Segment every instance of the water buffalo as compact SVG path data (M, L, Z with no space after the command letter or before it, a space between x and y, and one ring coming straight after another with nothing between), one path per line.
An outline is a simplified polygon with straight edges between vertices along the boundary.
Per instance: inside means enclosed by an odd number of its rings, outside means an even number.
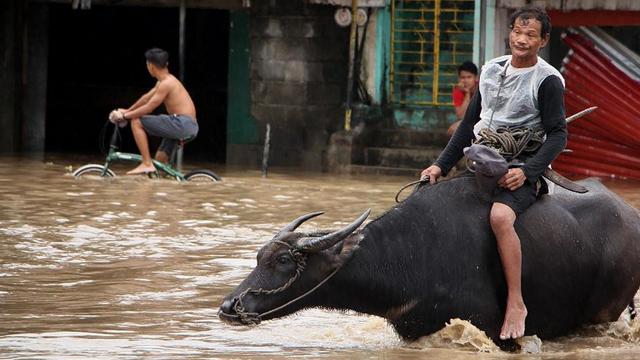
M255 324L262 320L281 317L305 308L315 307L350 310L385 317L403 339L410 340L438 331L451 318L467 319L498 343L506 299L506 286L495 239L488 223L490 200L479 191L473 177L458 177L432 185L424 185L402 202L357 231L369 212L339 231L306 234L294 231L301 223L321 213L312 213L296 219L259 250L257 265L242 283L224 299L218 314L223 321L236 324ZM546 195L517 219L516 229L521 239L523 256L522 287L529 314L526 320L526 334L547 338L563 335L583 324L614 321L631 301L640 284L640 218L637 211L594 179L580 182L590 190L585 194L575 194L559 188L551 195Z

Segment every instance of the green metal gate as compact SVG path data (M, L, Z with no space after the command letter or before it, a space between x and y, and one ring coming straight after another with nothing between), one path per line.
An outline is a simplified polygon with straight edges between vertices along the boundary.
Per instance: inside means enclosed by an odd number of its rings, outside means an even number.
M473 48L474 0L392 0L391 41L390 94L392 104L418 106L451 105L451 92L457 81L457 68L460 63L472 59Z

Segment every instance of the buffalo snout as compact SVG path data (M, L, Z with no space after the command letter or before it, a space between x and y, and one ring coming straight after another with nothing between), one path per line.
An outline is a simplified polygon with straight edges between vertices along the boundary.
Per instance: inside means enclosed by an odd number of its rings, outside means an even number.
M231 324L240 324L240 320L234 309L235 305L239 298L235 297L233 298L228 298L224 300L219 309L218 314L219 318L226 323Z
M238 299L234 297L235 298L229 299L225 299L220 307L220 310L225 313L229 314L233 313L234 309L233 311L234 306Z

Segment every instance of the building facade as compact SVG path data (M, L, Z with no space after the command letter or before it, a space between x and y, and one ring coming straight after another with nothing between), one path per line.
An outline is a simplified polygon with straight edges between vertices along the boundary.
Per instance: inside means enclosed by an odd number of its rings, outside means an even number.
M132 102L153 83L144 70L142 52L153 45L166 48L171 52L170 69L182 75L197 104L201 133L186 151L203 159L252 168L261 162L267 124L271 127L270 165L293 166L316 170L326 169L337 155L331 139L339 133L338 142L348 138L349 151L348 162L374 166L383 148L441 147L446 140L444 130L455 119L450 100L458 64L469 59L477 64L507 52L508 16L514 9L530 2L546 7L556 28L552 42L542 55L558 67L566 51L559 40L562 29L571 26L609 26L613 34L618 26L626 27L616 35L632 43L640 22L640 2L625 0L359 0L352 34L352 0L121 0L9 0L0 2L0 116L0 152L96 152L97 136L109 110ZM413 168L430 160L419 156L415 152ZM397 160L393 157L386 159L387 166Z

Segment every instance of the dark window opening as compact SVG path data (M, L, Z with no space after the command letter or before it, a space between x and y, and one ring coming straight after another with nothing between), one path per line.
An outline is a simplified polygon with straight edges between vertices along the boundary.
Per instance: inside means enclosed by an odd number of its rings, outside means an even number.
M94 154L99 152L99 134L111 109L118 107L128 107L155 84L155 80L146 71L144 51L152 47L161 47L170 52L170 72L179 77L179 12L177 8L112 7L96 6L87 11L73 10L67 5L52 5L50 9L48 89L46 132L46 151ZM186 146L186 157L224 163L226 144L227 79L229 12L224 10L188 9L186 17L185 52L185 85L196 105L200 131L198 137ZM128 126L123 133L122 151L138 152ZM150 138L150 146L153 154L160 139ZM155 112L164 112L164 107L160 106Z

